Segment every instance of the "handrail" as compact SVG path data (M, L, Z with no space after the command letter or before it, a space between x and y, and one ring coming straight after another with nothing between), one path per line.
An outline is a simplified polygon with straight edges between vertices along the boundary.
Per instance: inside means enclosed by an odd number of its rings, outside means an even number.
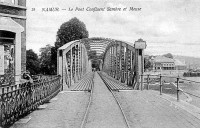
M196 83L200 83L200 82L190 80L179 77L177 77L173 76L161 75L162 77L175 78L179 78L179 79L187 81ZM143 75L145 74L139 76L160 76L160 74L156 75L147 74Z
M20 88L11 91L9 92L4 93L0 95L0 127L10 126L12 124L22 117L26 115L37 108L40 105L46 102L56 95L60 90L61 90L62 86L60 82L61 77L59 76L50 76L43 79L40 79L35 82L32 84L28 82L19 84L18 87Z
M190 80L182 78L179 79L187 81L189 82L200 83L200 82Z
M157 75L147 74L143 74L141 75L140 76L140 77L147 76L147 81L146 79L147 83L146 81L147 85L147 90L149 90L149 85L151 81L150 82L150 77L153 76L157 76L157 79L159 79L159 83L160 89L159 88L160 94L161 96L162 94L162 92L163 88L162 90L163 84L162 78L164 77L177 79L176 80L176 86L175 84L176 88L177 96L177 101L179 101L179 92L182 92L195 97L200 98L200 96L193 94L189 92L185 91L179 87L180 80L182 80L195 83L197 84L200 83L200 82L195 81L186 79L184 78L172 76L168 76L159 74ZM141 81L142 83L142 80Z
M200 98L200 96L198 96L194 94L190 93L186 91L181 90L183 91L182 92L186 93L193 96L197 98Z

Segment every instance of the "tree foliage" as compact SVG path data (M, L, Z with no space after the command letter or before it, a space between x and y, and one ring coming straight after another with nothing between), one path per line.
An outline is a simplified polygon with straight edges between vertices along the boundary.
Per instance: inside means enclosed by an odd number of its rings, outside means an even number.
M150 68L152 64L149 59L150 58L144 58L144 68L145 70Z
M173 55L171 53L167 53L167 54L162 55L165 56L165 57L173 59Z
M38 56L32 49L28 50L26 52L26 69L29 70L32 75L35 75L39 73L40 71L40 65L39 61Z
M40 64L40 73L48 75L51 75L56 74L57 64L57 49L67 43L71 41L80 39L84 38L88 38L88 32L86 29L86 28L85 24L76 18L72 18L72 19L62 24L57 32L57 38L55 43L55 47L50 45L46 45L46 46L40 49L40 60L39 58Z
M62 24L57 32L57 39L55 43L55 47L58 48L67 43L71 41L80 39L84 38L88 38L89 35L87 30L85 24L78 19L78 18L75 17L66 22Z
M55 43L55 47L51 47L51 62L49 62L50 65L48 66L51 67L51 68L46 68L48 67L43 65L46 69L44 70L48 71L46 70L50 69L54 71L54 73L56 73L57 65L57 49L65 44L70 42L71 41L72 41L84 38L88 38L89 35L85 25L84 23L75 17L76 18L73 18L68 21L63 23L60 27L57 32L57 38Z
M40 64L41 70L40 70L42 74L51 75L56 74L56 69L54 63L52 63L56 60L52 60L57 58L52 58L52 46L48 44L49 45L47 45L44 47L40 49L41 54L40 57Z
M51 67L54 69L51 69L55 72L53 73L56 74L57 68L57 51L56 47L53 47L52 45L51 50Z

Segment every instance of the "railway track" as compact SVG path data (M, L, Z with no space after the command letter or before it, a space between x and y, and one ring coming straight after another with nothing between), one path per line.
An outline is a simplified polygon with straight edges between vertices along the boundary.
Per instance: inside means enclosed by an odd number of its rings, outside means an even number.
M98 74L102 80L104 84L105 84L107 88L111 93L114 98L116 103L119 108L123 118L125 124L127 128L130 128L130 126L127 120L127 118L124 112L120 103L112 90L108 84L103 78L101 75L101 74L98 73ZM88 116L90 112L91 107L92 105L93 97L94 93L93 95L94 85L94 80L93 78L93 83L91 89L88 103L83 119L81 123L81 128L85 128L86 124L87 124Z
M91 106L93 96L94 82L94 74L93 72L93 77L91 87L89 98L88 104L85 112L84 117L81 123L81 128L84 128L86 124L89 113L89 110Z
M109 85L102 76L103 75L98 72L99 75L103 81L106 86L113 96L121 112L125 123L127 127L127 128L131 128L128 122L127 118L121 105L119 101L115 95L113 91Z

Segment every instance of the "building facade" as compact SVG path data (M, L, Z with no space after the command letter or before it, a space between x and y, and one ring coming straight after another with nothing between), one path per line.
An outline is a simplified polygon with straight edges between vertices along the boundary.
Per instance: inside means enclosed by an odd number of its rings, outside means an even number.
M157 56L154 58L153 65L154 69L157 70L175 70L175 64L173 59L162 56Z
M0 84L13 84L19 83L22 73L22 72L26 70L26 0L0 0L0 75L1 79Z
M185 70L186 68L186 64L180 61L180 60L164 57L166 56L156 56L152 61L153 65L153 69L156 70Z

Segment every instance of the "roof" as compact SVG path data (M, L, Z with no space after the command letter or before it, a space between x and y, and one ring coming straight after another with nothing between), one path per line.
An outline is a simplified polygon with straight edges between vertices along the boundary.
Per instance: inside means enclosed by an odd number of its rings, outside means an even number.
M168 58L164 56L156 56L154 60L155 62L164 63L174 63L174 59Z
M186 64L177 59L173 59L175 60L175 65L178 66L186 66Z

